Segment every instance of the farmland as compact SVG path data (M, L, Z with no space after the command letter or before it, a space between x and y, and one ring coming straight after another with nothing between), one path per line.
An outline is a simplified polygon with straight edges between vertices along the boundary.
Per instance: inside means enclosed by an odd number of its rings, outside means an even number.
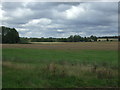
M57 88L62 88L60 87L69 88L90 87L117 87L118 85L118 42L75 42L49 43L45 43L41 42L43 43L22 44L3 44L2 47L2 56L3 60L2 64L3 68L3 88Z

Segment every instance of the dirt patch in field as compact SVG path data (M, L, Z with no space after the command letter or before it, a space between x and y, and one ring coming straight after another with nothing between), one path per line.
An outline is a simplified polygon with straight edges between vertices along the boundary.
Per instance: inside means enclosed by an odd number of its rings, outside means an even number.
M2 48L30 48L45 49L60 49L60 50L65 49L72 50L70 49L84 50L84 49L87 50L87 49L90 50L95 50L93 49L98 50L118 50L118 42L65 42L67 43L52 44L2 44Z

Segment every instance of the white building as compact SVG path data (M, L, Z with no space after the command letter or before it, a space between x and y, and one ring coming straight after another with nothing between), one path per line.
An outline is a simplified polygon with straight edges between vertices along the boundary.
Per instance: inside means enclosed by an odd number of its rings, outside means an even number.
M118 41L118 38L98 38L97 41Z

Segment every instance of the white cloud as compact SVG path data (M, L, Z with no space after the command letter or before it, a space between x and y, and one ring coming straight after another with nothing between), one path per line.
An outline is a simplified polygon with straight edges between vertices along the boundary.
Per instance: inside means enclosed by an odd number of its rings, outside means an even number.
M18 17L24 17L28 16L33 15L32 9L31 11L29 8L16 8L16 10L12 12L12 16L20 18Z
M30 21L24 25L22 26L33 26L36 25L34 26L43 25L47 25L51 23L53 21L51 19L45 18L42 18L38 19L34 19Z
M10 17L7 17L4 15L8 13L6 12L2 9L2 5L0 3L0 21L2 21L10 19Z
M29 29L21 28L16 28L18 32L19 31L29 31Z
M77 16L80 16L84 14L85 13L85 9L83 7L79 6L72 6L71 8L65 11L65 12L67 19L75 19L79 17Z
M56 30L59 32L63 32L64 31L60 29Z
M59 24L52 23L48 25L47 24L46 28L52 28L50 29L55 28L63 28L67 25Z

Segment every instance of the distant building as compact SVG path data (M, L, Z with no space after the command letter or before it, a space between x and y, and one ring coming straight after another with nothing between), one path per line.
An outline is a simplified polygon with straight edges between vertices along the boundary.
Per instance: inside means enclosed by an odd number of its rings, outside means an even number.
M97 41L118 41L118 38L98 38Z

